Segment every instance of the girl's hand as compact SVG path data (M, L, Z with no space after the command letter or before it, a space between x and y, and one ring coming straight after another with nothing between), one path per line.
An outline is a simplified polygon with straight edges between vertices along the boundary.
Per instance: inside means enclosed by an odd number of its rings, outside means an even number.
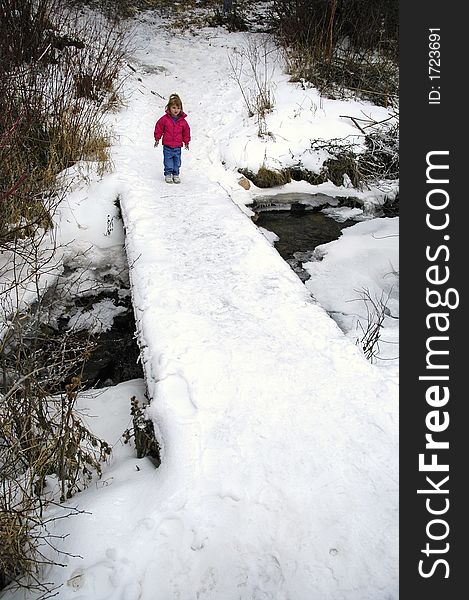
M158 147L159 143L159 141L155 141L154 143L154 147Z
M188 150L189 150L189 143L185 143L185 149Z

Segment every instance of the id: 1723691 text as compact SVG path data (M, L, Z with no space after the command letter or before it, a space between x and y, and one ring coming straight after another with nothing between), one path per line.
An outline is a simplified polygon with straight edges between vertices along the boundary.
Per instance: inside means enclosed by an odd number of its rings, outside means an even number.
M441 101L441 89L439 84L441 75L440 70L440 64L441 54L440 49L441 45L440 42L441 38L439 28L430 28L428 31L428 77L431 84L431 88L428 94L428 103L431 105L439 105Z

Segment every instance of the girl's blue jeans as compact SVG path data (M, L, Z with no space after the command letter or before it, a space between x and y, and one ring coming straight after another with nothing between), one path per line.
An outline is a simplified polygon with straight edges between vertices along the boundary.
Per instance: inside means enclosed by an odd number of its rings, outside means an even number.
M165 176L170 175L179 175L179 172L181 164L181 147L174 148L167 146L163 146L164 173Z

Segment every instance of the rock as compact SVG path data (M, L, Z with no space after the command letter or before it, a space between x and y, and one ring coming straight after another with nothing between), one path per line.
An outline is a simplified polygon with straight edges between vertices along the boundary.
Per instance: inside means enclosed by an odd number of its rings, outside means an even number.
M249 181L246 177L242 176L238 181L238 184L246 190L250 189L250 185L251 185Z

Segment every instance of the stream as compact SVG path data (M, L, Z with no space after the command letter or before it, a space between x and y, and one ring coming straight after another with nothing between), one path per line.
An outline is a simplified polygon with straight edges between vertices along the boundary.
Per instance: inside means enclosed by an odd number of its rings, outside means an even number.
M282 194L278 196L262 197L251 207L255 213L253 219L258 227L274 233L279 239L274 242L274 246L282 257L292 268L304 283L310 276L302 267L302 263L309 261L316 247L339 238L343 229L355 224L358 220L348 217L363 212L357 209L344 208L341 216L337 199L320 194ZM84 302L87 310L91 313L104 301L112 304L115 308L112 324L100 332L88 333L94 347L84 367L82 375L82 383L85 388L98 388L115 385L124 381L144 376L139 359L139 349L135 336L136 327L132 308L127 274L118 281L112 281L111 285L112 291L82 298L73 298L74 308L67 310L68 314L82 311ZM72 321L68 318L60 317L57 335L61 335L70 327ZM325 207L334 207L334 219L320 211ZM122 247L122 262L126 264L124 251ZM104 281L108 275L103 275Z
M304 283L310 276L302 267L302 263L309 261L316 247L322 244L330 242L339 238L343 229L356 224L357 220L349 218L338 220L318 211L326 205L337 206L337 200L321 194L310 194L293 193L264 197L251 206L255 213L254 221L258 227L274 233L279 239L274 242L274 246L281 256L291 267Z

